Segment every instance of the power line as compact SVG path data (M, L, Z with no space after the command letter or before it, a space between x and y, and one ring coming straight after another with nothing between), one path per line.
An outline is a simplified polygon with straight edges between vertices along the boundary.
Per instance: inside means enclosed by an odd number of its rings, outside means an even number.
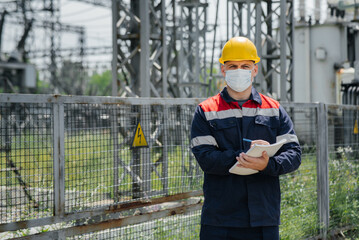
M107 14L105 15L103 15L95 18L85 19L75 20L77 22L89 22L93 21L106 17L111 17L111 15ZM70 20L73 21L74 21L74 20Z
M105 46L101 47L84 47L83 49L77 48L62 48L58 50L59 55L63 57L70 56L79 56L80 54L87 55L98 55L111 54L112 52L112 46ZM30 58L38 58L49 57L50 55L50 50L48 49L42 49L38 50L34 50L29 52L28 54Z
M60 16L62 17L66 17L75 15L80 14L86 14L90 11L92 10L96 10L96 8L92 7L91 7L87 8L87 9L74 12L63 15Z
M36 27L43 28L47 28L49 29L53 27L56 29L54 30L59 32L63 31L68 32L83 33L85 30L86 29L82 26L77 26L64 23L57 22L51 21L41 21L34 20L34 26ZM21 20L11 20L6 22L9 23L17 25L22 25L25 23Z
M97 6L105 7L107 8L111 8L111 2L113 1L109 0L71 0L69 1L74 1L86 3L91 4Z

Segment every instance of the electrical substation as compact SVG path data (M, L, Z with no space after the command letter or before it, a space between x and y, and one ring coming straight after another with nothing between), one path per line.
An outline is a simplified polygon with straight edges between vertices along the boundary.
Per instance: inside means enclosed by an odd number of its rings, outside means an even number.
M191 151L190 131L195 108L202 101L219 93L226 85L219 60L224 44L234 36L244 36L252 40L259 56L258 71L253 84L258 91L278 101L291 118L302 149L302 164L298 170L280 177L282 193L280 234L282 239L344 239L344 235L358 237L358 232L359 130L359 1L354 0L5 0L0 0L0 239L198 239L203 201L203 173ZM238 119L244 116L232 110L227 112ZM227 122L217 131L230 131Z

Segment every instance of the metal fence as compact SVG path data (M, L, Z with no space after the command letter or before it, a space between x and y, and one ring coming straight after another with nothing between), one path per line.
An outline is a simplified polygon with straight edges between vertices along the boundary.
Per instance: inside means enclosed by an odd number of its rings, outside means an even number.
M0 94L0 239L180 239L198 239L203 175L190 150L190 128L193 112L200 99L168 99L58 96L52 95L24 95ZM354 229L359 220L359 189L357 185L359 176L357 115L359 108L352 106L283 103L293 120L303 151L302 164L297 172L281 176L282 208L280 232L283 239L303 239L326 235L339 229ZM135 147L140 143L142 148Z

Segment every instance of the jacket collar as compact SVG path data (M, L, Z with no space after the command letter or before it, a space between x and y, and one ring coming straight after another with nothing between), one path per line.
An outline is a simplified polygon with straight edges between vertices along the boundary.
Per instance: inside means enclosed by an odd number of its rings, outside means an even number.
M260 105L262 104L262 101L260 95L254 87L252 85L251 94L248 100L252 100L256 102ZM238 102L235 100L228 94L227 87L225 87L221 92L220 94L223 99L228 103L233 102Z

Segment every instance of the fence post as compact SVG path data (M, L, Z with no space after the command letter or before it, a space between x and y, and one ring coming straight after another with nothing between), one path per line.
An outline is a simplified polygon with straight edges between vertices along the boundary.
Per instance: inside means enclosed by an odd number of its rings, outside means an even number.
M54 196L54 215L60 217L64 216L65 208L65 178L64 169L65 161L64 154L65 156L64 149L64 107L63 103L54 102L53 107L53 123L53 158Z
M113 171L114 176L113 181L113 196L114 202L116 205L119 201L119 167L118 146L118 112L116 107L114 107L111 112L112 112L111 117L111 133L113 144Z
M163 136L163 155L162 170L163 188L163 192L166 194L164 195L168 195L168 166L169 162L168 155L168 126L169 110L167 105L165 105L163 106L164 110L163 121L164 121Z
M141 105L141 115L140 120L142 124L143 122L142 128L144 136L146 136L147 144L148 144L148 148L142 148L142 151L140 155L142 158L142 163L141 161L142 168L142 172L141 177L143 182L142 189L143 193L146 197L151 195L151 150L152 146L151 133L151 105Z
M318 131L317 148L317 189L319 217L320 229L320 234L325 240L327 237L327 232L329 225L329 185L328 156L328 131L327 106L323 103L319 103L317 110L317 127Z
M11 124L9 118L11 114L9 109L10 109L8 106L7 108L5 108L4 121L1 126L2 132L5 128L4 134L5 132L4 139L5 146L6 162L6 168L9 170L6 170L6 206L10 206L9 207L13 205L12 199L11 180L11 166L10 162L11 148L11 140L12 142L11 133Z

